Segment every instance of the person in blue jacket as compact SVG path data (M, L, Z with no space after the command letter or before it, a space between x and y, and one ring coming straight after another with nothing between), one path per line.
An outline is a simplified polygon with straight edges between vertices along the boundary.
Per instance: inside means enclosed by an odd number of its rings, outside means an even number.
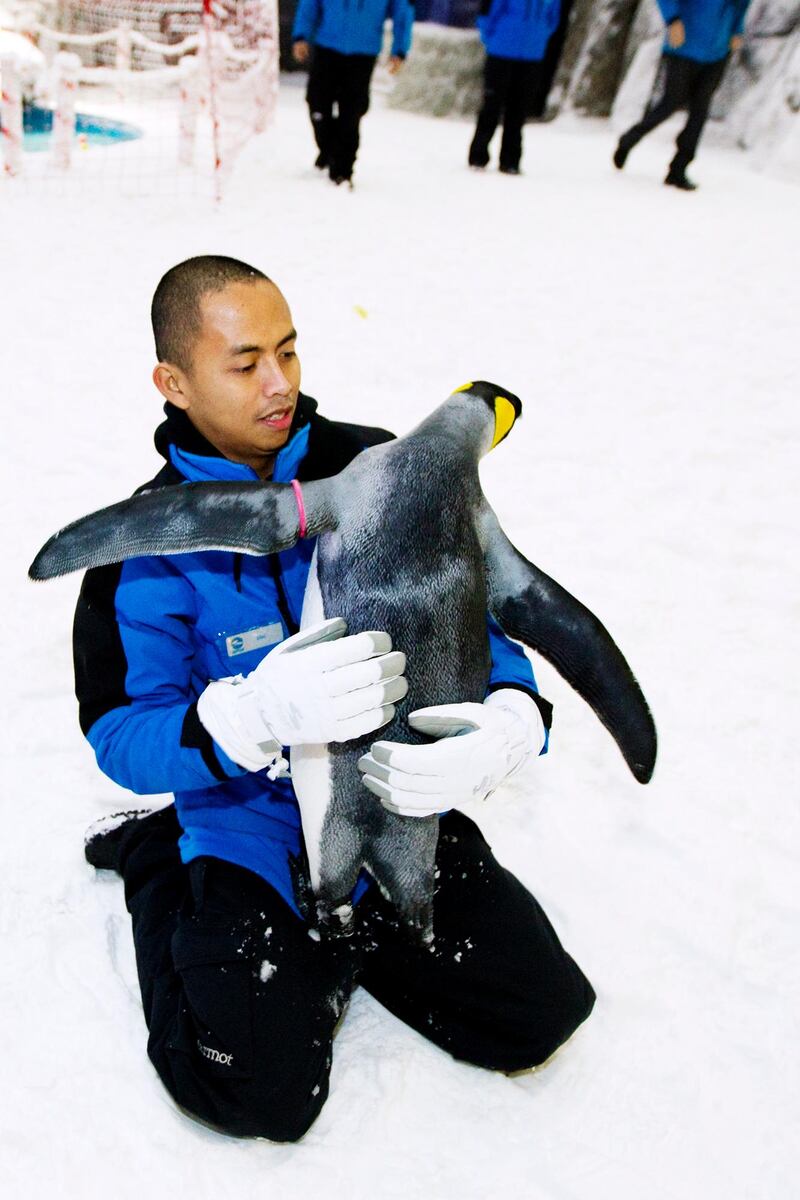
M290 779L275 762L274 745L343 741L375 731L394 716L394 703L405 694L405 659L382 633L358 633L298 649L297 635L314 538L267 558L222 550L136 559L86 572L74 622L74 656L81 725L105 774L138 794L174 793L174 802L161 809L125 812L89 831L85 851L91 865L121 874L131 917L150 1057L167 1090L184 1110L226 1134L294 1141L306 1132L327 1098L334 1030L357 981L402 1020L457 1058L506 1073L542 1063L590 1013L595 995L532 895L496 861L476 825L456 808L440 817L434 947L412 943L388 902L364 872L354 893L354 932L348 939L322 936L309 922L300 813ZM328 420L301 390L296 334L285 298L264 274L235 259L205 255L177 265L158 284L152 308L158 362L153 378L167 404L154 441L166 463L146 488L207 481L314 480L338 473L364 448L392 438L385 430ZM444 793L471 795L486 777L503 778L546 749L551 707L539 696L527 656L486 615L492 667L484 707L493 742L480 756L469 750L480 730L446 740L449 766L431 792L431 813L452 807ZM414 775L431 771L425 758L444 743L415 747ZM290 647L293 670L269 673Z
M648 133L681 109L687 109L687 121L676 141L676 150L664 182L683 191L693 191L698 187L685 173L693 159L708 115L713 95L721 81L731 52L738 51L742 47L745 19L750 0L657 0L666 26L661 66L662 77L660 97L647 110L640 121L621 135L613 156L614 165L622 170L632 148Z
M503 128L499 159L499 171L513 175L519 174L522 151L522 133L530 99L535 91L549 41L559 24L562 0L483 0L478 26L486 52L483 101L468 156L469 166L481 170L488 165L490 143L501 120Z
M391 17L393 28L392 47L387 69L393 74L399 70L409 50L413 20L413 7L409 0L299 0L292 32L294 58L301 66L311 62L307 91L307 101L318 152L315 166L328 172L333 183L352 185L353 169L359 145L360 120L368 112L371 78L376 59L382 48L384 22Z

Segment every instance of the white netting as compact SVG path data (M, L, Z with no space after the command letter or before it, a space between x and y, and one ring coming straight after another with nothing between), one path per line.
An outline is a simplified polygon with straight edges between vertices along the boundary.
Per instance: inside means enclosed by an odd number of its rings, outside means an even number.
M253 134L264 131L273 116L278 90L278 0L174 0L172 4L126 0L44 0L16 7L14 32L0 33L0 70L3 82L2 143L6 176L40 185L121 189L127 193L160 194L211 193L218 196L239 151ZM9 0L0 0L0 27L9 23Z

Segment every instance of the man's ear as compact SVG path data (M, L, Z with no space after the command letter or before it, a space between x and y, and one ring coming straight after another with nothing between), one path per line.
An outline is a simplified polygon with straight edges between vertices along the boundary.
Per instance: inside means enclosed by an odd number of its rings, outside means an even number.
M164 398L176 407L184 410L188 409L190 402L186 394L185 387L186 382L184 374L176 367L168 363L159 362L154 369L152 377L157 388Z

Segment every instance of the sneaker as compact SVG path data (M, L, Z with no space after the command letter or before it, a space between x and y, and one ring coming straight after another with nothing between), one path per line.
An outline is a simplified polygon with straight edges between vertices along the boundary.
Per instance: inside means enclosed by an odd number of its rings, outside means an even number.
M521 171L519 167L520 166L500 165L499 168L500 173L517 176L521 175Z
M131 828L143 819L154 815L162 810L141 809L125 811L103 817L95 822L87 829L84 839L84 854L87 862L98 870L118 871L119 853L121 844Z
M683 171L676 171L670 170L664 181L665 185L672 186L685 191L696 191L699 186L688 178Z

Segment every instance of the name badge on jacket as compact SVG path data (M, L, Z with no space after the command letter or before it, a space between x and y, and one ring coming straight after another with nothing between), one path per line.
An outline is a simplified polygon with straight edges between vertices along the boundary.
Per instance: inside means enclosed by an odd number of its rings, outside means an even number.
M228 657L232 657L255 650L274 645L283 640L283 629L281 623L273 623L226 637L226 645Z

